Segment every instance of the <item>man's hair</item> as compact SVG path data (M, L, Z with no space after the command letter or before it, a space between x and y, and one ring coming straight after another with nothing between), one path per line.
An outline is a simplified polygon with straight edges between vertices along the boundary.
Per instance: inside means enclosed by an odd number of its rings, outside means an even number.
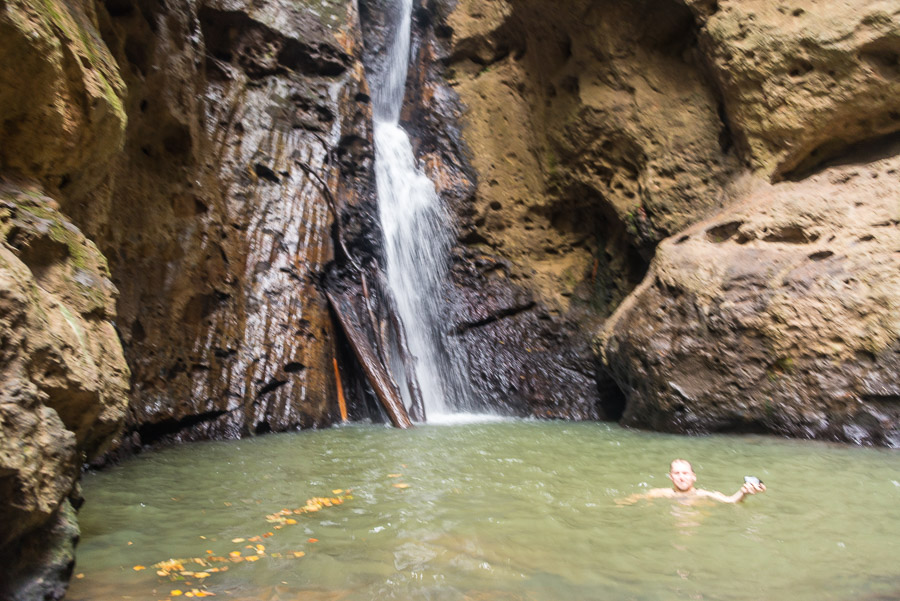
M674 464L679 463L686 463L689 467L692 472L694 471L691 463L688 461L684 459L676 458L671 461L670 466L670 472L671 472L674 466Z

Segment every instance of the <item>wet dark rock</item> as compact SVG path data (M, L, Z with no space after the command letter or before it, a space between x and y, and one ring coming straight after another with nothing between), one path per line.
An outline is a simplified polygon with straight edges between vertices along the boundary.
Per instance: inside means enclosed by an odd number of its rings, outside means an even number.
M70 500L66 499L42 527L25 538L0 550L0 559L4 567L0 582L0 598L9 601L59 601L64 597L75 566L75 548L80 537L80 531L77 522L76 510Z
M304 4L271 1L141 4L138 12L117 4L103 23L103 37L120 62L129 93L126 109L130 119L123 156L116 170L111 210L104 215L82 210L77 214L108 254L113 279L120 288L119 327L133 374L132 401L115 458L146 446L209 438L234 438L262 431L279 431L328 425L337 417L333 368L334 330L317 282L332 257L337 228L333 211L373 202L369 91L359 69L361 45L355 2L329 2L312 11ZM365 245L365 221L346 237Z

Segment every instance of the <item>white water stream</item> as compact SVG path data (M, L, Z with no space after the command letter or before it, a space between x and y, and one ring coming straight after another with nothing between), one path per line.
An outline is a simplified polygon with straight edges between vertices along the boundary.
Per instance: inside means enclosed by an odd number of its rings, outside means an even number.
M380 218L385 241L387 278L397 305L399 316L405 327L410 352L416 359L416 376L421 389L428 421L435 421L466 406L467 389L448 341L446 329L446 305L441 293L447 278L450 235L447 216L431 181L417 166L409 138L399 123L409 61L412 0L397 0L395 8L399 13L380 80L373 82L375 163ZM397 361L394 371L403 393L407 394L401 366Z

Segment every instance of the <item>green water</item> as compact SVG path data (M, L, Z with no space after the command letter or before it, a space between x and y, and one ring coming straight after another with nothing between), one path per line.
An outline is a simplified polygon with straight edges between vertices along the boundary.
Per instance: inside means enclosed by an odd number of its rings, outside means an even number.
M201 588L157 576L151 564L167 559L250 551L230 540L274 532L263 540L266 555L253 563L236 563L202 582L219 599L302 600L677 600L900 600L900 456L897 452L755 437L688 438L628 431L612 425L522 421L419 428L406 432L375 426L359 426L222 443L195 444L142 455L114 469L84 478L85 504L79 516L83 535L69 600L166 599L172 589ZM676 456L693 460L700 486L731 493L751 474L762 478L769 490L738 505L654 500L618 507L614 500L650 487L665 486L669 460ZM275 531L264 516L349 487L353 497L342 505L295 517L298 523ZM300 559L274 558L271 554L304 551Z

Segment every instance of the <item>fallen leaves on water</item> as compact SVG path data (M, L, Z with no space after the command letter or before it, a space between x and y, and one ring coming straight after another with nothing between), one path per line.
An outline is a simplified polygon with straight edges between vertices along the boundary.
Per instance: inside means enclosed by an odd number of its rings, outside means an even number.
M180 558L172 558L152 565L159 577L191 585L186 579L191 578L203 582L214 574L227 571L229 566L208 567L215 563L232 563L255 562L266 557L294 559L304 557L305 551L289 551L285 553L274 553L267 555L265 546L261 544L248 544L243 547L250 550L254 554L243 556L241 550L233 550L224 555L214 555L214 550L205 549L206 557ZM331 493L342 496L328 497L315 497L308 499L302 507L287 509L266 516L267 522L276 524L274 530L280 529L287 525L295 525L299 521L292 516L317 512L324 508L342 505L346 499L353 499L349 489L335 489ZM203 589L193 588L189 590L174 589L169 593L169 597L201 597L216 596L212 592ZM231 539L232 543L237 544L245 542L258 543L264 539L275 535L270 531L251 537L238 537ZM185 567L198 565L206 569L197 572ZM147 569L144 565L133 566L135 572ZM309 543L319 542L314 538L308 538ZM202 540L208 540L201 535Z
M402 477L402 474L388 474L388 477L391 478L397 478Z
M406 483L396 483L392 485L393 487L401 489L405 489L410 487L410 485Z
M281 526L298 524L297 520L288 516L317 512L323 508L342 504L345 499L352 498L347 490L343 496L330 497L315 497L308 499L303 507L292 509L283 509L276 513L265 516L268 522L280 525Z

